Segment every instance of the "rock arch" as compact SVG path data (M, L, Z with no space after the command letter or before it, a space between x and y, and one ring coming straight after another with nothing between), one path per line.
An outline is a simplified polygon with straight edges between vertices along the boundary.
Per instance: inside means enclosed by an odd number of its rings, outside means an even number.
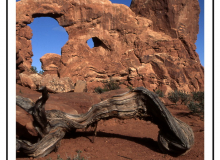
M90 40L91 39L93 42L94 47L102 47L106 49L108 49L108 47L97 37L93 37L88 40ZM93 47L92 46L92 48L93 48Z
M22 0L17 3L16 35L17 34L16 42L17 74L16 78L19 83L19 74L23 72L28 73L31 63L32 52L30 40L32 36L31 29L26 25L33 21L34 17L47 16L54 18L58 21L59 25L65 28L69 36L69 40L62 48L62 55L60 59L60 66L58 69L58 74L60 78L69 77L74 84L79 80L84 80L87 82L88 90L92 90L94 83L109 79L109 77L119 80L126 85L132 85L135 87L143 85L151 90L160 89L165 91L174 89L173 86L179 89L187 91L198 90L203 90L204 86L204 72L199 59L198 55L195 51L195 47L194 40L191 40L187 33L198 34L197 28L186 28L189 30L174 38L162 31L154 31L152 21L153 20L138 16L131 10L135 11L135 7L130 8L121 4L113 4L108 0L85 0L81 1L75 0L66 1L58 0ZM86 41L92 37L97 40L97 44L101 44L105 47L95 47L91 50ZM193 8L192 3L186 2L184 7ZM182 8L181 16L189 16L187 12ZM198 23L198 18L192 22L184 24L186 27L191 25L191 23ZM175 23L178 23L178 17L180 14L175 12L173 16L177 17ZM181 72L177 77L170 74L179 71ZM155 74L154 82L149 78L151 74ZM165 60L169 60L170 63L167 67ZM163 72L157 70L162 68ZM182 5L179 2L175 5ZM172 8L174 6L167 4ZM156 75L161 73L164 75ZM197 14L197 12L191 14Z
M28 74L30 71L32 61L31 57L33 56L31 41L32 35L33 37L32 30L32 29L27 25L32 23L34 19L34 18L45 17L49 17L53 18L59 22L57 19L58 18L62 15L59 10L60 9L53 9L53 7L49 5L45 4L41 6L40 7L38 2L29 3L31 2L29 0L28 2L23 0L17 2L16 7L17 10L16 15L16 65L16 81L18 82L20 78L19 75L20 73L24 72ZM37 12L35 11L38 10Z

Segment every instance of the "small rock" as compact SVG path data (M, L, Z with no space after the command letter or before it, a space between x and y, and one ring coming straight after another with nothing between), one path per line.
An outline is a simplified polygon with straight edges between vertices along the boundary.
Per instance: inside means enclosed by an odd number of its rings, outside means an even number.
M22 73L19 74L19 75L21 82L22 85L28 87L32 89L36 89L36 86L34 82L30 76L26 74Z
M74 89L74 85L70 78L68 77L60 78L55 75L50 75L48 74L44 76L41 81L41 86L46 86L49 91L52 92L56 93L69 92L73 90Z
M151 122L149 121L147 121L147 125L151 124Z
M77 81L74 91L75 92L86 92L87 90L87 86L86 81L78 80L80 81Z

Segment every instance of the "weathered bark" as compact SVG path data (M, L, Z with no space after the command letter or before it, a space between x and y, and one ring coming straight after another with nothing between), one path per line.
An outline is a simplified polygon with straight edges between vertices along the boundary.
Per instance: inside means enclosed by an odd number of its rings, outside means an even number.
M44 111L45 104L49 96L46 87L41 88L42 96L37 100L35 104L29 99L17 96L16 103L34 116L34 125L41 137L40 141L34 144L31 143L24 140L17 140L17 149L25 153L29 156L37 157L41 157L46 155L55 149L57 144L64 136L66 132L78 129L86 128L90 126L94 126L99 120L103 119L118 118L122 119L131 118L139 118L145 120L151 119L153 123L157 124L160 131L158 137L158 142L161 150L167 153L174 153L179 155L183 154L191 148L194 142L194 135L192 129L188 125L172 116L171 114L159 99L156 94L142 87L139 87L131 91L118 95L94 105L93 105L86 114L73 115L57 110Z

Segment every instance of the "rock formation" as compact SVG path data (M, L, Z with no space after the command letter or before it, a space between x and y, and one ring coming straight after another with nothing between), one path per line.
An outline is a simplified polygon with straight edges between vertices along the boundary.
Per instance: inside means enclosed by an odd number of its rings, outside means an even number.
M153 24L153 30L159 32L163 32L172 37L173 38L180 38L183 36L187 37L193 44L196 42L199 29L199 25L198 24L200 9L198 0L178 0L180 1L172 0L147 0L149 1L143 0L133 0L130 7L132 11L133 11L138 15L145 17L148 19L152 20Z
M58 68L60 67L61 63L61 56L57 54L52 53L48 53L46 54L40 58L40 60L42 64L42 68L44 71L43 75L44 73L44 75L49 74L53 74L58 76Z
M51 17L57 20L60 25L65 28L69 36L67 43L62 47L61 52L60 62L54 63L52 61L60 58L55 55L56 54L40 58L46 73L53 75L56 71L59 78L69 77L73 83L82 80L87 82L88 91L94 90L93 85L102 81L112 79L122 82L124 85L143 86L151 90L160 89L167 93L175 89L187 91L198 91L204 89L204 70L200 63L198 55L195 51L196 48L195 43L198 31L199 7L198 0L181 0L177 2L173 0L147 0L133 0L130 8L121 4L113 4L108 0L26 0L22 0L16 3L17 10L16 23L16 44L17 83L21 83L19 74L23 72L29 72L31 65L33 55L31 45L31 39L32 35L31 28L26 24L30 24L37 17ZM91 37L94 42L94 48L91 49L86 43ZM58 69L52 71L54 67ZM46 58L47 63L43 62Z

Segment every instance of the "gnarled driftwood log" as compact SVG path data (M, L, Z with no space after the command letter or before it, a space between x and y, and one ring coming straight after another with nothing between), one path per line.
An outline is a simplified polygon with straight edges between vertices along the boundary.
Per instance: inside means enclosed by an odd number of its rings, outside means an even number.
M92 126L102 119L118 118L122 119L131 118L139 118L145 120L150 120L147 118L152 117L153 121L158 127L160 129L158 137L158 144L162 151L166 153L172 153L180 155L186 153L192 146L194 142L194 135L192 129L187 124L172 116L171 114L160 100L156 94L143 87L139 87L131 91L118 95L94 105L90 108L88 112L84 114L74 115L62 112L63 111L55 110L45 111L45 104L49 96L46 87L43 87L39 90L42 92L42 96L34 103L30 99L19 96L16 97L16 104L32 115L34 119L34 126L41 137L40 141L34 144L24 140L17 139L16 144L16 149L30 156L37 157L42 157L48 154L56 148L58 143L64 136L66 132L73 130L85 128Z

